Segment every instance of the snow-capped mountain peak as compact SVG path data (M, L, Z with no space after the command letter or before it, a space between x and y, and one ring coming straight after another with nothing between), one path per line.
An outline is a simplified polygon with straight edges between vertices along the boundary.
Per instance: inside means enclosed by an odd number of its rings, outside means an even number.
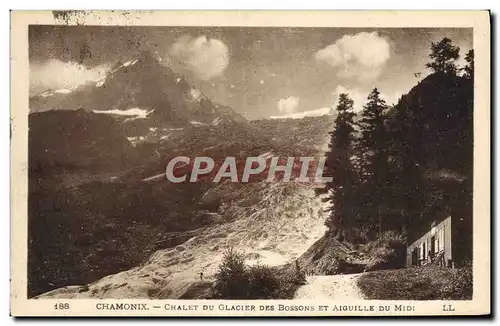
M279 116L272 116L269 118L274 119L301 119L307 117L314 117L326 115L331 115L332 113L332 108L330 107L326 107L322 108L308 111L292 113L290 114Z
M184 76L176 73L149 53L144 52L124 62L118 62L108 71L106 75L95 81L69 89L51 90L30 98L30 108L32 112L54 110L83 110L101 115L105 114L120 123L126 123L131 132L135 134L140 133L144 136L151 133L150 127L203 127L228 125L237 122L243 122L247 120L235 112L231 108L213 103L201 90L189 84Z

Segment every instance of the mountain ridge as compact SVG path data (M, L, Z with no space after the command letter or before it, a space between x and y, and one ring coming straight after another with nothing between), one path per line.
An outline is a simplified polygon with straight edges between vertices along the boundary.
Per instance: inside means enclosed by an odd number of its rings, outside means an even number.
M183 76L174 72L167 66L163 64L148 51L144 51L125 63L118 63L103 77L97 81L93 81L68 89L48 91L30 97L30 108L32 112L52 110L74 110L79 109L107 111L112 110L144 109L152 112L151 118L159 120L163 123L185 123L189 121L199 121L203 123L209 123L218 117L234 122L246 122L245 118L230 108L213 102L200 91L190 86Z

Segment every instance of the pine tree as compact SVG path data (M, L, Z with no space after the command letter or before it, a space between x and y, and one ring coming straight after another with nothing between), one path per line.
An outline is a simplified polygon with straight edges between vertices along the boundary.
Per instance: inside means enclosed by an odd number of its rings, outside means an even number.
M460 48L453 45L451 39L445 37L439 42L431 44L431 52L429 56L433 61L426 64L426 67L432 69L434 72L455 75L457 70L455 62L459 57Z
M465 73L464 77L468 78L469 79L473 79L474 75L474 50L472 49L470 50L469 50L465 57L466 62L468 63L464 68Z
M380 172L386 168L387 162L387 145L388 137L385 123L386 117L385 112L388 108L385 101L380 97L380 93L377 88L374 88L368 97L368 102L364 105L360 121L361 137L358 144L363 160L363 169L368 181L373 181L371 179L380 177Z
M358 151L361 158L362 180L363 185L361 192L358 197L364 197L364 209L362 213L365 224L377 225L380 231L382 224L382 212L386 206L384 200L388 197L387 186L389 179L388 154L388 134L385 123L386 119L385 112L388 108L385 101L380 97L380 93L377 88L374 88L368 97L368 101L364 106L361 116L360 124L361 136L358 142Z
M333 205L330 212L330 216L325 223L333 233L343 237L350 232L350 221L353 217L353 192L356 175L351 159L352 149L352 143L354 136L354 122L353 101L344 93L339 95L339 102L337 108L337 116L335 120L335 127L334 131L330 133L331 137L326 162L326 175L332 177L332 182L327 183L325 187L329 194L329 198Z
M394 227L399 226L402 231L407 230L410 223L418 223L415 217L418 215L422 204L422 167L424 154L421 141L422 137L422 124L415 109L415 106L408 102L407 98L403 97L393 109L395 113L390 122L390 148L389 152L390 162L389 166L392 180L390 189L388 191L389 195L387 198L389 207L394 211L401 210L402 217Z

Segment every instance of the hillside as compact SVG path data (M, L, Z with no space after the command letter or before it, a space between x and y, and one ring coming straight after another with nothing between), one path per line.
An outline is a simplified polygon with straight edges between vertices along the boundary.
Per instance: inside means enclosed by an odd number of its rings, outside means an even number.
M388 112L388 123L390 128L397 129L403 114L409 125L411 134L400 141L407 141L412 151L412 158L424 169L435 169L452 170L460 174L470 175L472 170L473 126L473 80L458 76L453 76L437 73L428 76L411 89L407 94L403 95L397 105Z
M355 178L347 179L347 169L338 178L352 182L353 190L333 206L332 200L318 195L318 185L297 183L269 183L259 179L249 183L222 182L170 183L165 178L165 165L175 156L208 156L218 163L231 156L239 163L249 157L325 156L329 141L340 139L332 131L339 115L285 119L279 118L248 121L232 109L214 102L147 52L124 63L117 63L104 79L71 89L47 91L30 98L29 139L29 185L28 288L29 298L178 298L206 297L224 251L232 247L242 252L248 265L265 264L280 272L296 263L312 282L298 291L298 298L309 298L320 288L335 289L324 284L333 279L354 290L354 277L321 277L325 275L362 273L371 270L401 268L405 262L406 241L451 205L451 212L461 212L460 226L465 260L471 243L472 127L472 82L467 78L436 73L429 75L384 114L387 119L381 125L391 139L384 145L388 156L378 166L387 166L388 176L383 189L374 191L359 163L366 153L356 146L340 150L334 146L333 156L344 153ZM349 212L348 223L338 223L338 228L349 226L349 232L340 232L328 220L343 207ZM365 292L379 285L380 274L375 274L375 283L362 287ZM353 125L361 121L359 116L351 117ZM352 127L353 139L362 136ZM357 290L347 293L359 297ZM357 281L369 279L356 276Z
M32 239L33 266L37 266L36 253L43 248L45 255L44 269L37 269L38 282L33 284L34 293L67 285L92 283L89 292L78 292L82 288L57 290L58 295L105 297L115 297L126 290L128 297L150 297L154 291L173 291L160 294L164 297L180 297L185 287L190 285L202 270L208 279L216 268L223 250L229 246L244 249L248 256L271 264L282 264L297 256L324 233L323 203L315 195L313 189L297 184L268 184L264 181L242 184L226 182L221 183L169 184L164 178L154 182L142 182L142 176L164 171L162 160L152 160L136 168L137 173L127 174L103 181L86 182L70 188L61 188L56 191L33 197L41 199L33 203L30 226L37 237ZM319 155L322 153L309 147L310 142L317 143L324 141L331 122L329 117L310 118L306 124L290 121L272 122L281 127L276 131L270 131L266 121L252 123L253 137L249 137L244 129L232 132L230 137L225 136L226 128L202 126L178 136L180 144L175 150L192 156L209 153L215 159L228 155L247 156L272 152L281 155L293 155L294 151ZM58 200L57 215L44 213L44 203ZM128 283L128 286L115 291L106 287L107 283L114 284ZM277 131L282 139L279 143L267 137ZM157 147L163 153L169 146L158 142ZM162 279L162 284L147 285L155 278ZM206 148L211 144L218 144L217 150ZM102 276L122 272L98 281ZM287 138L287 146L282 146Z
M449 215L453 216L454 230L460 234L461 243L454 248L455 253L460 253L456 263L461 264L472 258L472 195L473 173L473 102L474 96L472 79L448 74L434 73L427 77L409 91L389 113L388 124L395 136L395 148L402 148L405 156L398 160L400 164L397 168L401 171L403 176L409 176L403 181L417 190L412 193L411 189L401 193L400 201L414 201L406 207L409 212L408 223L408 239L410 243L435 220Z
M293 243L306 239L315 240L323 231L322 215L312 189L279 185L271 187L264 183L239 184L227 183L215 184L206 182L178 184L170 184L164 177L166 163L174 156L207 156L222 162L228 155L243 160L247 157L272 154L277 156L320 155L332 122L331 116L294 120L270 121L264 120L248 122L228 107L214 104L201 93L194 92L184 79L145 54L141 54L138 58L122 64L118 63L103 81L66 91L49 91L32 98L30 103L32 111L29 118L29 228L28 251L29 297L69 285L90 283L117 272L130 273L145 264L166 264L164 272L172 275L172 288L178 293L196 277L197 270L210 269L199 264L215 265L226 245L233 244L253 250L253 257L276 258L283 262L300 253L302 247L294 248ZM297 221L288 226L279 214L289 209L293 210L287 214ZM169 252L167 261L151 256L159 250ZM304 235L301 230L310 224L318 229ZM296 208L292 199L304 201L304 207ZM269 233L263 233L259 225L269 223ZM191 239L192 249L188 249L186 242ZM145 85L160 85L152 90ZM181 272L191 268L191 274Z
M192 203L199 200L211 185L178 185L173 188L168 183L150 184L141 181L152 173L164 172L167 161L160 156L171 157L172 149L185 150L185 154L203 153L204 148L219 142L225 148L238 148L240 143L251 140L245 119L230 108L213 103L203 94L190 86L184 78L163 65L147 51L124 63L117 63L104 79L69 89L47 91L30 98L29 132L28 267L29 278L28 291L30 296L61 286L78 282L89 282L106 275L137 265L152 252L166 244L183 242L189 234L178 233L202 227L207 217ZM144 248L144 252L137 252L135 248Z
M465 267L456 269L434 267L414 268L408 268L397 270L384 270L362 274L357 280L357 284L366 299L375 300L471 300L473 295L473 288L472 267Z
M162 243L162 249L157 251L136 267L106 277L90 284L59 289L45 294L42 297L72 297L115 298L119 297L136 298L181 298L191 285L199 279L199 273L203 272L206 280L211 280L220 262L222 251L231 246L244 252L249 262L261 262L271 266L284 264L297 256L324 233L322 209L312 190L294 188L294 184L276 184L272 188L262 183L245 184L235 189L229 184L221 184L216 190L223 195L221 210L209 215L213 222L206 226L189 234L189 238L177 244ZM86 284L82 281L75 284Z

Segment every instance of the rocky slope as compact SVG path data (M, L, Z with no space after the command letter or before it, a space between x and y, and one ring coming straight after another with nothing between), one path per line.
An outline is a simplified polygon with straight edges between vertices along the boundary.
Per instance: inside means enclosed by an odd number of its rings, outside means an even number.
M69 90L49 90L30 99L29 136L29 189L28 290L30 298L45 293L41 296L144 297L182 297L188 288L202 290L203 286L196 283L202 271L207 279L213 274L224 249L231 246L244 250L251 262L261 261L273 265L283 264L298 256L324 233L323 212L324 205L311 188L301 184L269 184L262 181L243 184L224 182L215 184L210 182L171 184L164 177L166 163L175 156L208 156L219 162L232 155L241 161L250 156L321 156L334 120L329 115L294 119L248 121L228 107L214 103L188 84L184 78L160 63L148 53L142 53L125 63L117 63L104 79Z
M242 159L248 156L271 155L283 156L304 155L321 155L321 146L311 146L325 142L332 118L325 116L303 121L273 121L273 129L266 121L254 122L246 128L235 128L220 126L198 126L176 131L171 139L131 147L138 163L123 167L110 164L103 171L96 167L108 156L94 155L97 165L89 164L75 168L46 166L30 171L29 226L29 268L32 293L39 293L70 284L85 284L110 274L126 270L142 263L157 250L166 249L173 265L151 257L152 266L168 264L163 275L174 274L189 281L165 281L184 286L189 285L201 270L213 268L227 244L251 250L249 257L260 258L265 261L284 262L298 255L323 234L323 204L314 194L314 190L299 184L269 184L263 181L239 184L227 182L216 184L209 182L170 184L164 177L166 158L180 155L213 157L217 162L230 155ZM68 156L57 153L43 162L60 162L67 157L72 158L82 149L75 145ZM143 275L143 269L134 269L131 275ZM103 145L102 140L89 148ZM41 163L42 154L36 157ZM149 178L157 174L161 178Z
M314 195L314 191L294 184L279 183L271 185L261 182L242 186L236 189L229 183L222 184L215 189L221 194L223 207L220 212L212 213L211 217L216 224L192 232L188 240L179 245L157 251L137 267L106 277L86 285L66 287L49 292L39 297L78 298L181 298L190 291L199 278L199 273L203 272L205 280L210 280L215 272L220 261L222 252L229 247L233 247L245 253L249 264L258 262L271 266L281 265L293 260L324 234L324 203Z
M76 233L76 239L91 236L91 243L73 248L75 252L88 252L83 261L88 268L99 268L112 272L110 260L114 258L121 261L130 257L130 251L144 248L143 252L134 254L134 260L129 260L130 264L142 264L138 267L107 277L88 286L90 290L80 292L85 286L70 291L62 289L46 295L64 295L118 297L122 295L137 297L150 297L154 295L165 297L181 297L202 271L207 279L214 273L222 252L228 245L246 251L248 260L274 265L285 263L298 256L324 233L324 203L315 196L313 189L299 184L285 183L270 184L263 182L240 184L225 182L217 185L195 184L190 186L191 191L182 190L190 185L168 185L164 179L153 182L144 182L140 179L149 173L156 173L164 169L161 162L154 160L153 167L147 164L137 169L137 173L124 175L109 182L104 194L134 175L138 181L125 183L125 188L121 187L121 198L132 203L118 202L115 194L112 204L106 199L81 204L88 209L94 207L97 214L105 212L120 219L113 219L113 224L103 216L100 220L104 225L93 228L92 235ZM301 123L275 122L275 129L269 129L267 123L262 126L257 122L252 125L253 130L261 128L262 141L250 142L240 134L234 134L226 144L222 140L228 139L219 135L221 149L209 155L217 158L235 151L244 156L254 153L279 153L283 155L296 151L320 155L320 151L309 146L311 142L320 142L325 138L330 124L329 117L315 118L303 125L320 132L311 136L310 130L297 130ZM197 133L191 132L189 143L184 134L182 148L193 154L207 153L207 145L197 137ZM222 132L220 128L202 127L198 131L208 139ZM95 252L101 242L117 242L115 252L107 250ZM70 214L77 212L69 206L63 206L62 210ZM116 293L108 288L123 284L129 285L118 288ZM80 193L88 193L83 184L78 187ZM149 252L155 248L165 248L150 256ZM116 237L107 241L102 237L109 237L109 231ZM279 144L272 140L277 135L281 135ZM137 260L141 256L145 258L149 257L146 262ZM144 192L144 197L137 191L139 186ZM162 284L157 284L151 279L162 280ZM125 233L120 231L124 227L131 230ZM179 202L173 212L173 201ZM287 146L283 146L286 139L290 140ZM123 268L127 265L120 265L114 267ZM88 255L92 255L93 259L89 261ZM287 129L281 124L289 124ZM90 273L88 277L99 275ZM101 263L96 264L100 256ZM159 206L154 201L161 201ZM285 128L289 133L283 134Z

